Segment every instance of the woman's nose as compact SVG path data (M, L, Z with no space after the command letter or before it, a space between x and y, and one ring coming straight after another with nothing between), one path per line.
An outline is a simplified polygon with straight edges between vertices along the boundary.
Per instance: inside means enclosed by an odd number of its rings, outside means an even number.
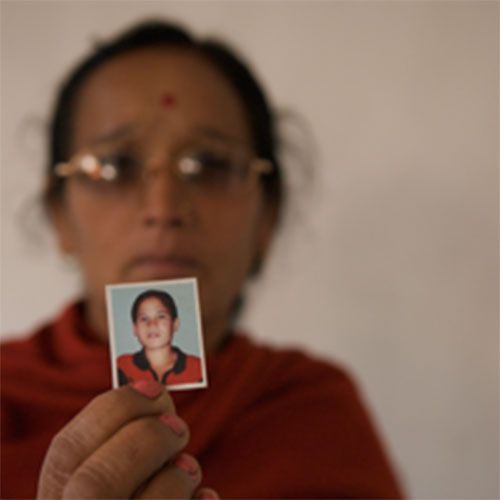
M141 209L143 221L147 226L179 226L187 224L192 216L192 205L188 190L181 180L176 177L169 165L163 164L149 167L146 171L141 188Z

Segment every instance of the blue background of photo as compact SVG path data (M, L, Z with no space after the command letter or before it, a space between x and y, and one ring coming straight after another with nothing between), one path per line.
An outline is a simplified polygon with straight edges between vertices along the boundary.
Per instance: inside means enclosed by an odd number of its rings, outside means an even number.
M172 344L187 353L200 357L200 348L198 340L198 328L202 328L197 321L195 291L193 281L184 283L166 284L135 285L124 288L112 288L111 293L116 353L117 357L125 353L134 353L142 348L133 331L131 312L132 305L137 296L147 290L155 289L167 292L172 296L177 307L180 326L174 335Z

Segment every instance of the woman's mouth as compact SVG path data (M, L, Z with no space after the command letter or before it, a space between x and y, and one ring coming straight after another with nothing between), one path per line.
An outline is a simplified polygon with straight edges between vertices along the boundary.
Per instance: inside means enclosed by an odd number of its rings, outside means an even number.
M133 259L127 267L128 274L133 278L146 279L165 279L196 276L199 265L196 260L190 257L173 255L168 256L148 255L142 255Z

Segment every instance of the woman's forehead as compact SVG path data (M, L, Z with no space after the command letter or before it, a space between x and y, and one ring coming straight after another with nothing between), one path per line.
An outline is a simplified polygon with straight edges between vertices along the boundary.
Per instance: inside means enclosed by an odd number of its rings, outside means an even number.
M226 78L211 62L191 50L164 48L142 48L115 57L95 70L82 85L77 98L73 122L73 149L83 147L102 134L108 134L120 127L142 120L147 116L159 117L158 126L180 131L198 127L211 127L249 141L250 135L243 105L238 95Z

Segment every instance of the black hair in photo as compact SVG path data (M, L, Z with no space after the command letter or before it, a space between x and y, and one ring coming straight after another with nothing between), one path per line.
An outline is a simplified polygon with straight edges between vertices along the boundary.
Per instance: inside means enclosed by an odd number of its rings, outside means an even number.
M156 298L161 301L168 311L172 319L173 320L177 319L178 315L177 307L174 300L171 295L166 292L152 289L141 293L135 299L131 309L131 314L132 320L135 324L137 320L138 312L139 308L143 301L150 298Z

